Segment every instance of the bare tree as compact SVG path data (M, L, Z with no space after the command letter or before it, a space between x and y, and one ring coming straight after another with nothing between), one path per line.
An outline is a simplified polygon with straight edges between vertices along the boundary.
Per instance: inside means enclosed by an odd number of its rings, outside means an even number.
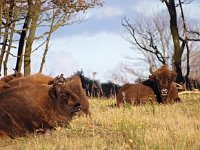
M30 3L30 1L27 2L29 3L25 3L24 7L26 12L25 15L25 17L22 29L20 33L20 37L18 45L17 57L15 69L17 72L21 72L22 64L23 59L24 47L26 40L27 33L29 29L29 27L31 20L31 12L30 5L27 4Z
M185 22L184 15L182 7L182 4L188 4L192 2L194 0L182 0L184 1L179 0L179 3L177 4L176 5L175 0L160 0L166 4L170 17L170 28L173 41L174 45L173 63L176 69L177 75L177 82L180 83L184 83L185 81L182 72L182 60L181 62L182 56L186 45L187 53L187 70L186 77L190 76L189 75L190 70L189 65L189 50L188 41L189 41ZM177 12L176 7L178 7L179 5L181 9L181 13L183 24L184 33L185 37L183 38L180 36L177 21ZM196 39L194 40L190 39L190 41L197 41L200 39Z
M158 46L159 43L157 42L160 37L161 39L162 34L161 33L159 34L160 29L156 27L154 23L147 23L148 21L145 22L146 24L141 25L141 22L136 22L136 25L131 24L127 18L125 16L122 21L122 26L125 27L126 30L129 35L128 41L136 47L133 48L136 48L142 52L147 52L146 54L152 54L150 55L146 55L146 57L150 58L150 56L154 55L157 60L162 64L166 64L166 59L169 58L165 56L165 49L162 49L161 46L164 46L164 41L163 36L162 38L162 42L161 42L163 45L160 45ZM144 54L145 56L145 53L143 53ZM144 23L143 21L142 23Z
M178 75L177 80L178 83L185 83L185 78L182 72L182 62L186 62L187 66L186 75L189 76L189 49L195 49L196 45L193 41L199 41L199 39L194 36L188 34L195 30L189 31L194 27L189 26L186 29L186 21L183 13L182 4L187 4L193 1L188 1L184 0L177 4L172 0L164 1L168 9L167 12L168 12L167 16L164 16L164 12L160 13L149 19L149 15L147 19L143 16L139 16L139 21L135 20L132 24L126 17L122 19L122 24L126 31L127 36L126 39L129 42L134 46L133 49L138 50L143 54L145 62L148 62L148 65L154 64L154 65L158 66L162 64L166 64L171 65L172 63L176 70ZM177 16L177 7L181 8L182 12L178 18ZM184 49L188 48L187 49L187 58L183 57ZM197 33L199 32L194 32ZM190 40L190 45L189 43Z
M24 57L24 76L30 75L31 71L31 59L32 45L34 40L35 34L37 27L37 23L41 10L40 10L42 2L39 0L38 0L34 3L30 0L29 3L30 8L31 12L31 21L29 29L29 33L26 43Z
M8 43L9 25L10 27L10 16L9 12L12 11L11 5L9 6L5 5L4 10L5 8L4 12L5 22L3 22L4 26L3 40L1 41L3 41L2 44L0 58L0 71L1 71L3 60L6 50Z
M24 21L22 29L20 32L20 38L18 46L18 50L17 59L15 70L16 70L21 73L22 62L24 62L24 75L29 75L31 72L31 54L36 50L37 50L45 44L44 52L40 68L40 72L42 71L45 61L46 55L48 51L49 43L52 33L58 29L58 28L68 24L71 24L75 22L73 20L79 12L85 12L88 10L87 9L95 7L96 5L100 5L101 7L102 3L101 0L77 0L73 1L69 0L40 0L36 1L28 0L23 2L24 8L24 13L22 18L25 18ZM45 37L45 39L37 48L33 49L33 43L35 40L44 39ZM40 28L43 28L45 32L41 33L40 35L36 34L36 31L39 30L41 31ZM46 31L47 27L49 27L49 31ZM54 11L53 13L51 12Z
M11 50L13 42L13 37L15 32L15 28L18 12L17 14L16 7L16 0L12 0L10 4L10 11L9 13L11 25L10 26L10 31L8 48L7 49L5 58L3 63L4 65L4 76L8 75L7 74L7 68L8 70L7 65L8 61L10 53L11 53Z
M153 63L155 66L159 66L162 64L171 64L172 62L171 56L172 52L172 49L173 45L172 45L170 33L168 29L169 28L169 24L166 20L168 19L168 15L167 12L163 11L162 13L152 15L152 17L148 16L148 17L143 16L145 15L138 16L138 18L131 22L130 20L125 17L122 20L122 24L125 30L124 34L122 35L124 39L128 41L132 46L132 50L134 51L135 56L124 56L127 60L129 65L128 66L123 64L120 68L123 68L123 71L120 73L123 78L125 77L124 73L128 73L131 76L136 76L141 79L145 78L144 72L148 74L147 70ZM162 19L165 18L165 20ZM141 71L138 70L143 70Z
M0 0L0 21L1 19L0 24L0 42L1 40L1 36L2 24L2 20L3 8L2 10L3 5L2 0Z

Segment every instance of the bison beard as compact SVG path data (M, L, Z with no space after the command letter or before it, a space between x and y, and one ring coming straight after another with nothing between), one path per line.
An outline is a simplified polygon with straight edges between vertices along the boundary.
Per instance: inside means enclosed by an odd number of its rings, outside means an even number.
M84 99L75 93L77 92L81 93L84 92L80 90L79 85L80 83L77 82L72 89L68 88L73 80L79 81L73 78L69 81L64 84L60 84L60 83L52 85L36 84L28 84L21 86L17 86L9 89L5 91L0 94L0 135L4 136L6 135L11 137L24 136L28 134L33 132L40 131L44 132L48 129L51 129L57 126L64 125L68 124L80 109L85 113L89 113L89 104L87 99ZM76 88L76 92L72 91Z

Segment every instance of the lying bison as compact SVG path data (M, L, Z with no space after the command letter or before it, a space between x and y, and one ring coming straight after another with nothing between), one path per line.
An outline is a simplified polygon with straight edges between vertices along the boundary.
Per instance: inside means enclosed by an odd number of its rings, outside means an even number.
M170 103L179 102L180 100L176 86L174 82L176 78L176 74L175 71L171 71L166 65L164 65L154 72L152 71L152 67L150 68L150 72L151 74L149 78L141 83L137 84L127 84L123 85L119 92L117 96L117 106L120 107L126 102L135 105L142 104L146 103L150 101L155 101L159 103L166 103L164 104Z
M64 125L68 124L78 111L83 110L86 114L89 113L89 104L87 100L80 94L84 91L79 88L81 82L75 77L71 77L69 83L66 79L66 83L58 83L51 85L40 84L34 83L26 84L19 86L13 87L5 91L0 94L0 136L6 136L13 137L24 136L30 133L39 131L44 132L48 129L51 129L57 126ZM72 82L75 83L71 89Z
M120 107L127 103L134 105L138 105L143 104L150 102L154 102L155 100L155 98L153 90L149 87L142 84L132 84L126 83L128 84L124 84L120 89L117 95L117 106Z
M1 78L1 80L7 83L15 79L23 77L22 73L15 72L15 73Z
M11 80L13 81L8 82L9 84L9 85L13 86L17 86L22 85L28 83L36 83L43 84L47 84L52 80L54 79L52 77L37 73L38 74L35 74L19 78L15 79Z
M0 81L0 92L1 92L9 88L11 88L11 86L7 83L1 80Z

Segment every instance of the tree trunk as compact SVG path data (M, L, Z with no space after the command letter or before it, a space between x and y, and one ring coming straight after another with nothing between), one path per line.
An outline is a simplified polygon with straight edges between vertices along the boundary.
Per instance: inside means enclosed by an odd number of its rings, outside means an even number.
M50 40L52 32L51 34L51 30L48 35L46 43L45 48L42 59L40 66L39 74L40 73L42 73L46 59L46 57L48 50Z
M186 45L187 53L186 57L187 63L186 61L187 65L187 71L185 76L186 88L188 90L192 90L192 86L190 82L189 76L190 72L190 51L188 43L188 37L187 30L186 26L185 19L184 15L181 1L179 0L179 3L181 11L181 15L183 23L184 33L184 40Z
M10 17L8 11L6 11L6 21L4 34L3 39L3 43L0 56L0 73L2 69L2 67L3 60L6 50L6 48L8 39L9 25L10 21Z
M13 18L14 22L13 21L10 31L11 29L11 31L9 39L9 43L6 55L4 62L4 76L7 76L7 66L8 60L12 45L13 38L15 26L16 22L15 24L15 20L17 20L17 15L15 11L16 11L15 7L16 5L16 1L14 0L12 1L12 5L10 7L10 18Z
M167 2L165 2L167 6L170 17L170 28L172 36L174 47L173 62L174 66L176 69L177 74L177 78L176 82L178 83L182 83L182 85L185 81L183 75L182 76L181 60L183 52L183 49L181 49L180 45L178 29L177 22L177 17L175 4L174 0L170 0Z
M55 19L54 12L53 10L53 14L51 23L49 31L46 42L45 48L42 59L40 66L39 74L40 73L42 73L46 59L46 57L48 50L50 39L53 32L57 29L56 26L54 26Z
M22 63L23 59L23 54L25 41L28 29L29 29L30 21L31 21L29 11L28 13L25 20L22 31L20 35L20 41L19 39L18 49L17 60L15 69L17 72L21 72Z
M31 9L31 19L32 19L31 21L29 33L26 44L24 58L24 76L30 75L31 71L31 58L32 46L34 39L37 26L37 22L39 17L40 11L40 3L41 3L40 1L36 1L32 8Z
M3 7L2 1L4 0L0 0L0 42L1 40L1 34L2 22L2 5Z

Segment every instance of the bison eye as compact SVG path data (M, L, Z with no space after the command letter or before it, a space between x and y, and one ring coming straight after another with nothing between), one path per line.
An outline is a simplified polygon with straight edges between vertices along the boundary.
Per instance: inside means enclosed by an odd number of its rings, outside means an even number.
M69 94L67 93L61 93L61 99L65 100L69 98Z

